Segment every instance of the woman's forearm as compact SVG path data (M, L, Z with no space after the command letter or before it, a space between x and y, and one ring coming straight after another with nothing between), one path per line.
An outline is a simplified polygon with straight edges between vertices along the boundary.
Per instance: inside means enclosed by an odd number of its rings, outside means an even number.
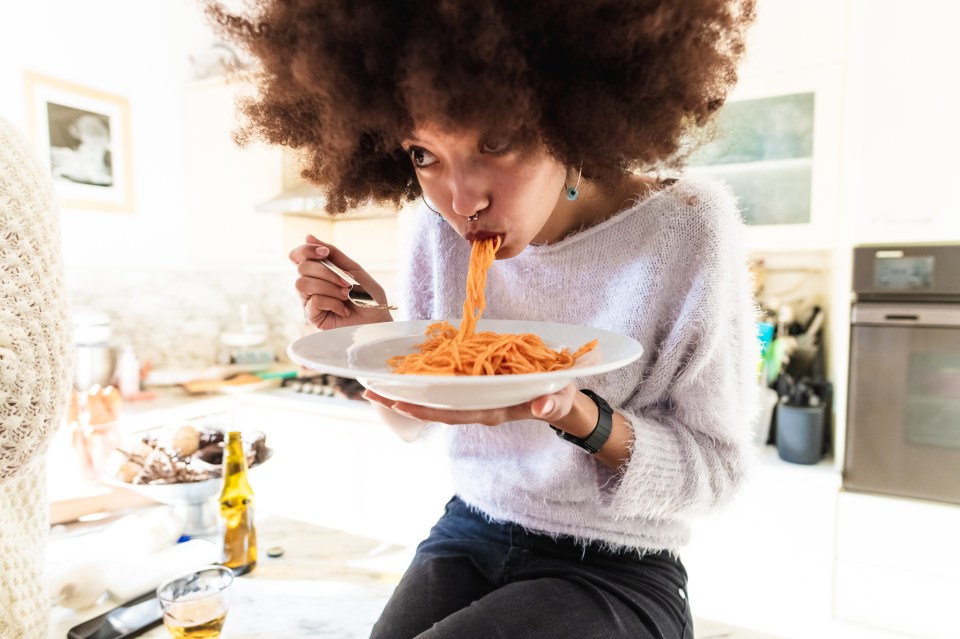
M594 456L598 461L615 470L622 468L629 459L632 447L633 437L632 429L628 426L626 418L614 410L612 418L612 427L610 436L602 447ZM598 422L599 410L594 401L582 393L577 392L570 413L562 419L552 425L580 439L585 439L592 433Z

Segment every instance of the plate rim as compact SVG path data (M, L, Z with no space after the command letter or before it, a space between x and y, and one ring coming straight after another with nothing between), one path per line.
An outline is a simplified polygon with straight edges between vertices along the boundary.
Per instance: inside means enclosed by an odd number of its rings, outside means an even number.
M413 379L417 379L417 385L444 384L463 385L468 379L470 384L495 385L512 382L521 383L526 381L545 380L569 377L575 372L573 377L590 376L619 369L639 359L645 351L641 343L633 337L602 328L583 325L575 325L556 322L497 319L479 320L478 328L486 324L495 324L503 322L522 322L531 326L546 325L583 328L603 334L608 334L619 340L625 340L634 346L634 352L603 363L582 366L576 365L570 368L556 371L499 375L421 375L401 374L384 371L364 370L325 364L319 364L297 354L294 349L296 345L323 334L339 331L346 335L351 335L368 324L361 324L325 330L301 337L287 345L287 354L293 362L315 371L352 378L359 377L408 384ZM429 324L445 321L457 326L461 320L454 318L445 320L393 320L392 324ZM404 337L416 334L400 334L395 337Z

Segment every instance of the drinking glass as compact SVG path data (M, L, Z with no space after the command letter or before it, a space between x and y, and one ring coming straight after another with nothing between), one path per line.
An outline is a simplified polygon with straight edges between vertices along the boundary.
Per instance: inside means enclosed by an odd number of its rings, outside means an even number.
M163 612L164 623L171 636L175 639L213 639L220 636L229 605L228 590L234 578L233 571L224 566L214 565L205 567L191 573L174 578L159 586L157 593Z

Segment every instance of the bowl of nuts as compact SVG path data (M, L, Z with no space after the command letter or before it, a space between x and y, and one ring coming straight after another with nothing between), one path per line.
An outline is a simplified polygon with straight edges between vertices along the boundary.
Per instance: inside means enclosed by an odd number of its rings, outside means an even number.
M213 423L187 422L168 426L158 431L145 434L138 440L117 448L112 469L106 472L106 481L111 484L132 490L156 501L174 506L174 510L185 519L185 535L210 534L216 530L218 510L216 498L221 490L222 465L227 429ZM242 432L243 445L249 469L262 464L272 456L273 451L267 447L265 435L259 431Z

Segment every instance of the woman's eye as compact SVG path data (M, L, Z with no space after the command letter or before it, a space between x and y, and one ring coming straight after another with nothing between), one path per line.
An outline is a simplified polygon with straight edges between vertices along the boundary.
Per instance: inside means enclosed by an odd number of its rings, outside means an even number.
M481 151L485 153L491 153L496 154L505 152L510 149L511 143L511 139L507 136L503 136L501 137L496 137L484 140L481 145Z
M408 152L416 168L425 168L435 163L437 159L432 153L420 147L409 147Z

